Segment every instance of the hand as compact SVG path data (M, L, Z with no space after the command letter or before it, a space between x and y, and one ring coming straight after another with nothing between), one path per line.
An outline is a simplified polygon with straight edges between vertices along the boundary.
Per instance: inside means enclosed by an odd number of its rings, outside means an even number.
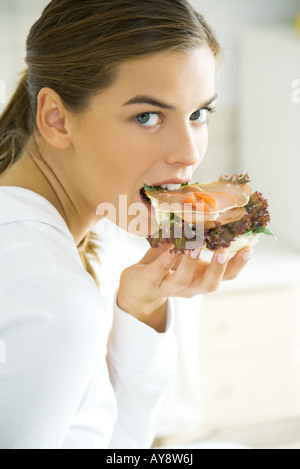
M119 307L156 329L161 329L164 318L159 321L159 316L163 316L166 311L167 297L176 297L191 298L197 295L214 292L218 289L222 281L235 279L247 263L251 256L252 248L244 248L229 260L229 249L222 249L215 252L211 262L200 259L200 249L195 260L191 256L191 250L184 254L179 253L175 254L170 252L174 245L159 244L159 248L150 248L140 262L124 270L120 278L119 294L117 299ZM154 327L151 322L156 323Z

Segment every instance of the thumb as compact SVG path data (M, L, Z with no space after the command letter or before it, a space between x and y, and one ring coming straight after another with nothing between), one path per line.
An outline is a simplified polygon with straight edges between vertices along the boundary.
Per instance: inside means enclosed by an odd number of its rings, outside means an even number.
M153 262L165 252L174 248L175 246L174 244L162 243L158 243L158 247L149 249L139 263L145 265L149 264Z

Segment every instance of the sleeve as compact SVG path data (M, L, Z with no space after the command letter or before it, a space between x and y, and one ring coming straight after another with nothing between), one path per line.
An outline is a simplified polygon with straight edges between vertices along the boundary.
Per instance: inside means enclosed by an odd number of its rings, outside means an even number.
M13 286L6 285L0 289L1 303L0 326L0 335L6 347L6 362L0 366L0 449L56 449L60 448L67 434L85 391L98 365L100 353L105 361L107 334L107 329L105 335L100 322L99 301L92 289L79 280L60 275L41 274L13 282Z
M117 304L118 289L114 297L114 319L108 346L108 365L110 377L116 396L118 408L118 417L109 447L113 449L136 448L149 448L153 441L157 427L174 386L176 376L177 356L177 349L175 337L173 331L173 307L172 300L168 298L168 316L167 329L165 333L158 333L153 329L142 323L119 308Z

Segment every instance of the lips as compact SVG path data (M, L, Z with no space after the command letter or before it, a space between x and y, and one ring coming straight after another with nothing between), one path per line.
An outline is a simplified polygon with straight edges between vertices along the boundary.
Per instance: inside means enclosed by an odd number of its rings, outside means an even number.
M191 178L181 179L176 179L168 180L157 183L149 184L148 187L160 188L165 190L172 191L176 191L180 189L182 185L190 182ZM147 203L151 203L150 199L148 197L145 192L145 188L143 186L140 190L140 194L143 200L147 202Z

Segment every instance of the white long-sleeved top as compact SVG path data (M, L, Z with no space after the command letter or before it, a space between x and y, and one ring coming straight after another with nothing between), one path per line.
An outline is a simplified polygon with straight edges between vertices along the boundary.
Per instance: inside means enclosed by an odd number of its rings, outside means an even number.
M114 319L111 330L102 297L92 278L84 269L73 238L63 218L49 201L32 191L17 187L0 187L0 339L6 360L0 358L0 449L59 449L146 448L151 445L157 425L174 383L176 368L176 343L172 329L173 305L168 300L168 323L166 332L160 334L120 309L117 304L117 290L114 299Z

